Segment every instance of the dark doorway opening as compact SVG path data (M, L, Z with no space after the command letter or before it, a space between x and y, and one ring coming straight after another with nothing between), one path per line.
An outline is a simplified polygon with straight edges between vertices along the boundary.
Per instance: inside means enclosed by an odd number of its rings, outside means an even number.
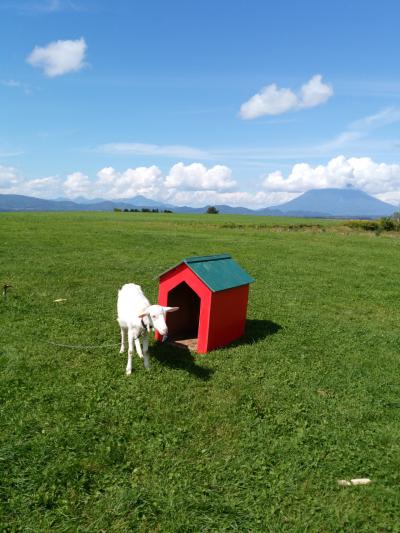
M193 351L197 350L200 309L200 298L184 281L168 293L168 306L179 307L178 311L167 314L168 336L169 342L188 348Z

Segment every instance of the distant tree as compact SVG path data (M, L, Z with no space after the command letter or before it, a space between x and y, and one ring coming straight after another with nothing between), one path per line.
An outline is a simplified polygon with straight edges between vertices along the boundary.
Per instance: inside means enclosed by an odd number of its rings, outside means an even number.
M157 208L155 208L153 209L152 210L153 213L158 213L159 211L159 209Z
M218 209L214 206L209 206L207 209L206 213L209 214L217 214L219 213Z
M395 223L392 218L393 217L382 217L380 220L380 224L382 229L385 231L391 231L395 229Z
M167 213L173 213L173 211L166 209L162 212Z
M150 212L150 209L149 208L143 208L140 210L144 213L146 213Z
M390 218L393 224L393 230L396 231L400 231L400 211L397 211L393 213Z
M129 212L129 209L125 208L124 211L125 212Z
M116 208L113 209L114 212L121 212L121 209L116 207Z
M396 224L400 224L400 211L397 211L392 214L391 218Z

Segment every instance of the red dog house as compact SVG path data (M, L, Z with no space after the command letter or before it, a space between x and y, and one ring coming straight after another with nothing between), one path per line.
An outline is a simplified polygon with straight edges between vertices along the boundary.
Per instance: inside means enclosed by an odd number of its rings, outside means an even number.
M179 311L167 314L167 322L169 333L168 337L171 342L182 344L199 353L206 353L213 349L227 345L244 334L249 288L249 284L254 281L230 256L225 254L199 257L191 257L184 259L178 264L160 275L159 294L158 301L159 305L179 307Z

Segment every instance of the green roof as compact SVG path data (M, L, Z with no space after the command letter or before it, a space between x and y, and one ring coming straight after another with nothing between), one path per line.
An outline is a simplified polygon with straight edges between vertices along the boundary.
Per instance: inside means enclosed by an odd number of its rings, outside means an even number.
M213 292L224 290L239 286L246 285L255 281L252 277L248 275L246 271L241 268L227 253L222 255L200 256L189 257L184 259L178 264L171 268L167 272L183 263L187 265Z

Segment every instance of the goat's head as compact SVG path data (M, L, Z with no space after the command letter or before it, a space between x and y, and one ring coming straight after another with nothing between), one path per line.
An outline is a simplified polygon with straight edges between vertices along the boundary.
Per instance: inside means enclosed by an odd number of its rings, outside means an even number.
M166 313L176 311L180 308L178 307L169 307L157 305L151 305L144 310L139 316L141 318L147 317L150 319L150 323L158 333L162 336L166 336L168 333L168 328L166 324Z

